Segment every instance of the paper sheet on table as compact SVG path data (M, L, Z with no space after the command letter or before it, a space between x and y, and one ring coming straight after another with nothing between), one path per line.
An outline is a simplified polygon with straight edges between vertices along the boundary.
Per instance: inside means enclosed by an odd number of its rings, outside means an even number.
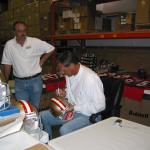
M40 143L40 142L29 135L23 131L20 131L2 138L0 138L0 149L3 150L23 150L31 147L35 145Z
M20 116L13 121L9 123L6 125L0 127L0 138L1 138L15 132L19 131L21 129L23 122L24 116L22 113Z

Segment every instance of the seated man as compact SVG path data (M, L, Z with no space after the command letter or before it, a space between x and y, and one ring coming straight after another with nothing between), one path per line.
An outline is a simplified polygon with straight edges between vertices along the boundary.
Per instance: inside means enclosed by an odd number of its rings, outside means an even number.
M100 79L97 74L90 69L80 64L78 59L72 52L68 51L63 53L58 56L58 65L61 73L65 75L66 75L66 97L69 101L70 105L67 111L74 111L74 115L72 119L68 121L61 120L59 117L54 117L50 111L44 111L40 113L42 122L43 124L44 130L49 133L50 137L52 137L52 126L57 125L62 125L60 129L60 134L63 135L71 132L84 127L90 125L89 118L92 114L103 111L105 108L105 98L103 89L103 85ZM63 90L59 92L63 94Z

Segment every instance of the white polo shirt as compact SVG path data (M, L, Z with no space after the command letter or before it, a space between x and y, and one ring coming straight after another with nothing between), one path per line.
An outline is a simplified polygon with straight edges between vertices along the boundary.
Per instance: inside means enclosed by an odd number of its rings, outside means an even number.
M46 42L36 38L28 37L27 37L25 42L23 46L22 46L16 42L16 38L10 40L6 43L3 54L2 60L2 64L6 64L14 66L13 67L13 73L16 77L20 77L21 78L31 76L41 72L42 69L39 63L40 63L40 58L42 54L47 53L48 53L54 50L54 47Z
M105 98L104 94L103 85L100 79L96 73L90 69L80 64L80 68L78 74L70 77L66 76L66 89L67 97L69 102L74 105L74 108L75 112L78 112L83 114L89 116L92 114L103 111L105 108Z

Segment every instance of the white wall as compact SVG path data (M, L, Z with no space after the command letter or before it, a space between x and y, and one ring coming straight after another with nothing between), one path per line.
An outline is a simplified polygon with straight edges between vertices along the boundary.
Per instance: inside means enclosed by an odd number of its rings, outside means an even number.
M136 9L136 0L119 0L121 1L112 2L101 4L97 4L96 8L98 11L102 11L104 13L108 13L123 12L134 12Z

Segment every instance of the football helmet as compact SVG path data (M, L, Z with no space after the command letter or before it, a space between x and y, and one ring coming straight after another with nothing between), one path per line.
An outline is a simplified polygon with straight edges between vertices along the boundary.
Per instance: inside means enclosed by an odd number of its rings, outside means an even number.
M29 101L21 100L19 100L17 104L17 106L20 110L21 113L25 114L24 125L23 123L24 130L28 132L29 133L39 128L39 118L37 113L35 109L31 104Z
M5 81L4 77L0 69L0 111L3 111L9 108L10 106L10 93L9 86Z
M60 99L62 98L56 97L54 98L53 97L50 101L50 108L52 113L55 117L59 117L60 119L68 121L69 120L73 118L73 112L70 111L69 113L67 110L70 104L69 105L68 101Z

